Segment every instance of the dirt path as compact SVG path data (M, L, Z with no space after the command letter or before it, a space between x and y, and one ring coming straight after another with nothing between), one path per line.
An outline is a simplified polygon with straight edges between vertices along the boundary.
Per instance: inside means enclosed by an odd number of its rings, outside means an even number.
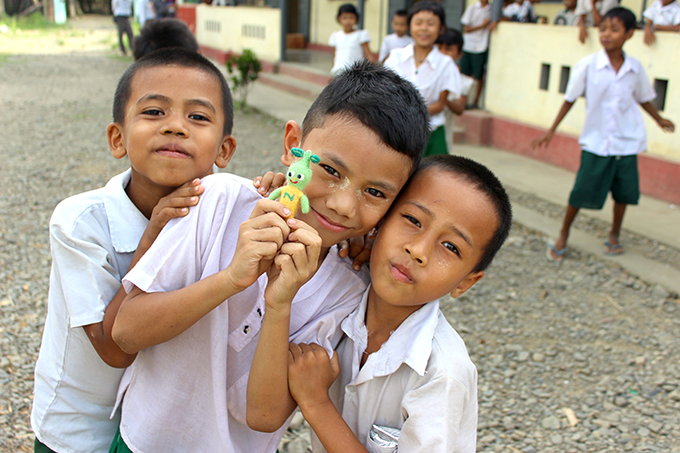
M574 252L562 266L547 266L543 236L516 226L509 241L483 281L458 301L444 300L441 308L465 340L479 371L480 420L478 450L486 452L557 452L606 451L665 452L680 451L680 306L676 297L592 256ZM0 383L0 451L32 451L32 436L29 419L33 386L32 375L45 316L50 258L46 224L55 205L66 196L102 186L110 177L128 167L126 161L115 161L107 150L104 131L110 119L111 99L118 78L131 61L116 56L109 29L75 36L62 46L54 35L33 37L0 35L0 52L17 54L0 59L0 126L4 132L0 141ZM234 125L239 148L228 170L249 177L279 166L282 124L260 114L238 115ZM307 435L302 428L290 434L283 451L305 451ZM564 409L571 410L579 423L572 427Z

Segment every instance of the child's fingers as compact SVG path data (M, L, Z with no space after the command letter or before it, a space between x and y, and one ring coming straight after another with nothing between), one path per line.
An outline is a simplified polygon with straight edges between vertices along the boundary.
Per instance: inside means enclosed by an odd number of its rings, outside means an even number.
M276 201L271 200L264 198L257 202L256 206L251 214L250 219L258 217L268 213L274 213L278 214L281 218L285 218L291 214L290 210L282 204Z
M263 176L255 178L254 185L258 188L258 192L263 196L267 196L272 193L275 189L279 188L286 184L286 180L285 176L281 173L274 173L270 171L264 174Z
M348 256L350 248L349 241L347 240L343 240L337 244L338 248L338 253L340 257L344 258Z

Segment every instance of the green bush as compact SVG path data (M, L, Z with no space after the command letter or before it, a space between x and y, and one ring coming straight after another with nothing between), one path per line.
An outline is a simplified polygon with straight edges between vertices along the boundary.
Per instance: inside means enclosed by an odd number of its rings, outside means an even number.
M248 49L244 49L241 55L237 57L231 56L226 62L226 67L232 83L232 88L237 95L238 102L240 109L245 109L247 105L247 96L248 92L251 87L253 82L257 79L262 69L262 65L256 56L254 52Z

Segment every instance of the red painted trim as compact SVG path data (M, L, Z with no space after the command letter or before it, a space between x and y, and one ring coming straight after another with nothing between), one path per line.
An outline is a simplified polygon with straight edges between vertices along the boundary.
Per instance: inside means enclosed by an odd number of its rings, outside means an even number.
M191 31L195 36L196 30L196 5L190 4L184 5L176 5L176 18L185 22Z
M306 43L306 48L310 50L323 52L332 53L334 52L334 47L326 45L313 43Z
M532 149L530 145L531 140L543 134L545 130L505 118L491 115L485 112L471 111L463 114L460 118L465 127L466 143L491 146L519 154L564 168L575 172L580 164L581 149L578 143L578 137L561 133L556 133L551 143L547 149ZM672 203L680 204L680 163L672 161L646 153L641 153L638 158L641 193Z

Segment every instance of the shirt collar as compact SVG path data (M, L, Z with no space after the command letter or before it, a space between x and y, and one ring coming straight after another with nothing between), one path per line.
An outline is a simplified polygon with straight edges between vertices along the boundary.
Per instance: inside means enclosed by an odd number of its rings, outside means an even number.
M436 69L438 61L441 61L441 58L436 58L440 55L442 55L435 44L432 49L426 58L423 63L428 63L434 71ZM414 44L412 43L405 47L404 48L404 52L400 53L401 63L405 62L410 59L414 59L414 64L415 66Z
M148 220L131 201L125 192L125 188L129 182L131 177L131 170L128 170L110 179L104 188L103 198L109 226L111 241L113 246L117 253L130 253L135 251L143 234L145 229L148 224Z
M357 384L376 376L384 376L392 374L403 364L407 365L420 375L424 375L432 350L432 343L439 316L439 301L437 300L426 304L409 316L392 334L379 350L369 356L354 383ZM342 330L354 343L360 357L365 350L367 345L368 332L365 323L365 317L370 286L366 291L358 307L342 322Z
M598 71L607 67L608 67L614 71L606 51L603 49L597 53L596 68ZM628 71L637 72L637 68L631 64L630 59L623 51L624 61L622 65L617 74L617 78L623 75Z

